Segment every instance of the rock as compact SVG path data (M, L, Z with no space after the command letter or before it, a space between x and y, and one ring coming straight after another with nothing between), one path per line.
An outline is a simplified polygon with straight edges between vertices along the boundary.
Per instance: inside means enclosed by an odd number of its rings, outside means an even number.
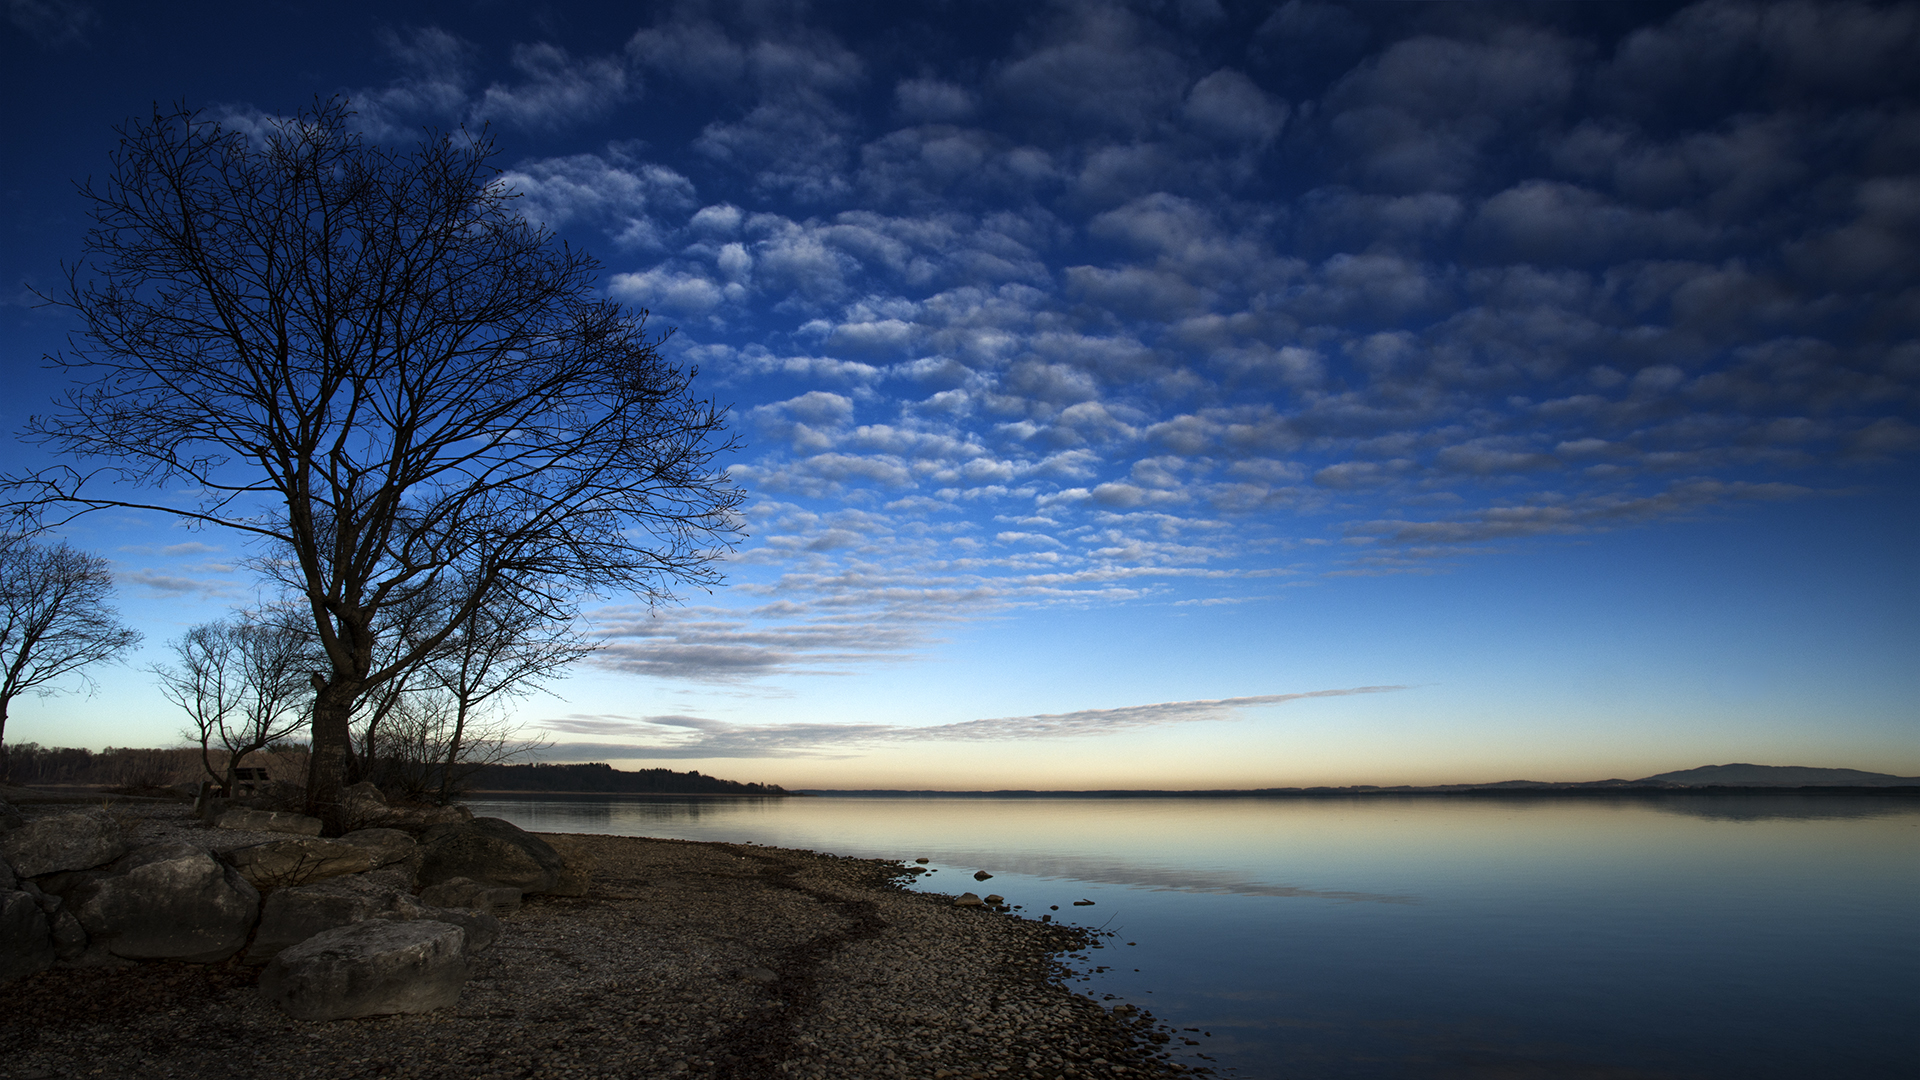
M102 809L90 809L38 818L18 828L0 834L0 854L20 877L35 877L58 872L80 870L101 866L123 856L128 850L119 825Z
M383 913L377 917L388 920L441 922L461 927L466 933L466 948L469 956L476 955L486 950L499 939L502 924L489 912L466 908L447 908L421 905L405 897L399 897L394 911Z
M254 887L268 887L300 885L346 874L361 873L373 868L374 862L367 848L334 840L302 837L239 848L226 853L227 858Z
M341 824L348 830L364 830L374 828L389 828L416 832L438 825L464 824L473 820L472 812L463 806L425 807L392 806L374 784L363 782L344 789L339 803Z
M260 895L246 879L204 850L186 844L161 844L139 849L114 864L110 875L82 879L65 895L69 907L92 940L116 956L131 959L173 959L206 964L227 958L244 946L260 912Z
M1005 898L998 894L989 894L983 898L985 904L990 905L997 905L1004 904Z
M324 885L275 889L265 900L258 926L244 959L250 963L266 963L281 951L323 932L371 919L392 907L393 896L329 890Z
M359 847L367 852L375 868L405 860L419 849L411 835L402 830L390 828L365 828L348 833L338 838L339 842Z
M373 920L325 931L278 953L262 973L259 984L262 995L298 1020L332 1020L374 1015L425 1012L454 1005L470 972L463 929L443 922Z
M982 881L990 879L993 875L983 870L976 872L973 876L976 881Z
M921 857L914 860L915 863L924 865L930 862L930 859L925 857Z
M19 879L10 866L4 859L0 859L0 891L11 890L17 888Z
M465 878L454 878L422 890L419 896L420 903L434 907L470 909L488 911L497 917L511 915L519 909L523 896L521 890L508 886L495 886Z
M322 821L318 818L289 812L236 808L222 812L215 822L216 827L245 831L282 832L311 837L318 837L322 829Z
M417 883L428 887L461 877L495 885L517 887L524 893L560 892L583 885L579 875L572 873L557 853L544 841L498 818L477 818L468 823L435 825L422 833L420 839L423 855Z
M975 907L982 906L983 902L981 898L972 892L964 893L953 902L953 906L960 907Z
M51 967L57 956L47 917L33 897L22 891L0 890L0 984L8 983Z
M72 912L62 907L48 916L50 933L58 960L70 962L77 960L87 951L90 939L83 926Z
M4 800L0 800L0 832L7 832L22 827L27 823L18 810Z

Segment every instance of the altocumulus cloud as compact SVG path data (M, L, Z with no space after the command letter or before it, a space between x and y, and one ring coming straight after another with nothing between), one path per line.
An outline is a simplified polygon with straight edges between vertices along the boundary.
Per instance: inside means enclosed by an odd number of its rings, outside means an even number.
M750 726L684 714L632 717L597 715L542 719L538 726L559 734L635 741L563 742L541 749L541 757L577 761L591 757L724 758L851 756L880 746L935 742L1007 742L1033 739L1098 737L1151 727L1233 719L1246 710L1311 699L1391 692L1408 689L1402 686L1373 686L1308 692L1159 703L1115 708L975 720L936 725L794 723Z
M1913 465L1920 427L1920 5L1896 3L1716 0L1650 6L1235 3L1193 6L1093 2L890 9L717 3L664 6L575 40L468 41L457 27L408 27L385 38L393 77L355 93L376 135L459 121L498 124L526 214L607 256L609 295L647 308L739 417L750 448L729 467L756 499L745 511L754 540L731 558L732 600L656 619L613 608L602 663L631 673L721 681L840 671L915 655L955 621L1050 605L1218 603L1271 594L1267 579L1442 571L1464 556L1775 500L1852 490Z

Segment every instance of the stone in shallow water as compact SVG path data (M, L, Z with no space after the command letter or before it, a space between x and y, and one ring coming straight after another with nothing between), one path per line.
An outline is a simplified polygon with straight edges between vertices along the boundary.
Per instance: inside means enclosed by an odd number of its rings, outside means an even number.
M426 1012L455 1005L470 971L462 928L437 921L397 921L373 920L326 931L278 953L263 971L259 984L262 995L298 1020L332 1020L374 1015Z
M978 881L982 881L987 880L993 877L993 875L983 870L977 871L973 876Z
M964 893L953 902L953 906L962 907L975 907L982 906L983 902L979 896L970 892Z

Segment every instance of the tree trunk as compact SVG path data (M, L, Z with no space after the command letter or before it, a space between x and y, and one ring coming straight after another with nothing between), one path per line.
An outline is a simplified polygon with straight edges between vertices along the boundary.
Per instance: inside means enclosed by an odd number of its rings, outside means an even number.
M454 771L461 749L467 706L463 699L457 703L455 725L446 756L439 790L438 801L442 806L450 802Z
M337 826L340 795L346 784L347 757L350 751L350 719L356 696L352 688L337 682L327 684L317 693L314 708L307 794L308 813Z

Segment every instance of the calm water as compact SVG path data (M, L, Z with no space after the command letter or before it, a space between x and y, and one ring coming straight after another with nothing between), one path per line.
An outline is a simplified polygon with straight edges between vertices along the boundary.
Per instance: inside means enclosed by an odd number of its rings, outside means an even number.
M1076 986L1094 997L1137 1002L1191 1035L1222 1074L1243 1077L1729 1078L1908 1077L1920 1066L1920 802L1910 798L1777 796L1640 799L1000 799L946 798L668 799L546 796L476 800L472 809L533 829L757 843L871 857L932 859L924 889L1002 893L1032 916L1059 904L1056 917L1120 931Z

